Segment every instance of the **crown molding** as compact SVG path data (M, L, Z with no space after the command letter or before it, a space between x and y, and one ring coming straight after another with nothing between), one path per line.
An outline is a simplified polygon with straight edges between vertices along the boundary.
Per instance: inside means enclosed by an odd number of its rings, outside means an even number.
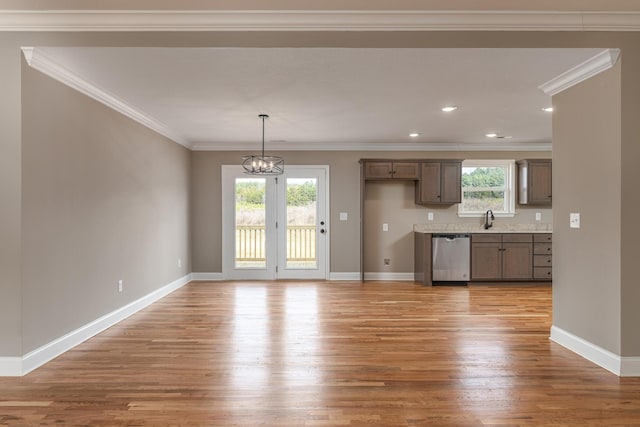
M328 142L326 143L306 143L298 145L290 143L268 143L268 151L393 151L399 152L406 151L427 152L432 151L540 151L544 152L553 150L551 142L516 143L512 142L508 143L342 143ZM196 143L190 148L194 151L242 151L255 150L257 146L253 143L229 144L207 143Z
M607 49L591 58L539 86L539 89L549 96L553 96L608 69L615 65L620 54L620 49Z
M169 127L151 117L129 104L84 78L66 68L57 62L47 53L45 48L23 47L22 50L26 61L29 66L78 91L88 96L110 108L126 116L152 130L187 148L191 149L191 144L186 139L172 131Z
M414 10L394 11L331 10L327 11L231 10L160 10L154 11L134 10L58 10L36 11L32 10L0 10L0 31L640 31L640 12L634 11L599 12L573 11L435 11Z

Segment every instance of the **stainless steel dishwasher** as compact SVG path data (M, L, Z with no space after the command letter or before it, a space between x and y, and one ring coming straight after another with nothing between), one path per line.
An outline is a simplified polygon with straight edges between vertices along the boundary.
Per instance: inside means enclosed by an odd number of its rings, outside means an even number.
M432 280L435 282L467 282L470 278L470 238L469 234L433 234L432 239Z

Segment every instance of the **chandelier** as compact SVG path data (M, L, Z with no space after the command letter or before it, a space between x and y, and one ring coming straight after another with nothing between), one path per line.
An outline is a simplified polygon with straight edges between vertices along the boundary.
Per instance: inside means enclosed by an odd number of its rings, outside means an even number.
M264 133L265 119L270 116L263 114L258 115L262 120L262 150L261 155L249 155L243 157L242 165L245 174L252 175L279 175L284 173L284 160L282 157L274 156L265 156L264 149L265 142Z

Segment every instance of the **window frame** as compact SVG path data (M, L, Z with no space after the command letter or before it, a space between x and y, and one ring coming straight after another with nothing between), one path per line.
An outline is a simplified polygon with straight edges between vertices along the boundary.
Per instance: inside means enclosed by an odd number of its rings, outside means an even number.
M513 217L516 215L515 204L516 195L515 194L515 180L516 164L515 160L509 159L472 159L462 161L462 168L469 167L502 167L506 169L506 179L504 191L504 197L507 211L494 211L494 217ZM458 217L483 217L486 211L463 211L465 186L464 188L461 182L461 203L458 204Z

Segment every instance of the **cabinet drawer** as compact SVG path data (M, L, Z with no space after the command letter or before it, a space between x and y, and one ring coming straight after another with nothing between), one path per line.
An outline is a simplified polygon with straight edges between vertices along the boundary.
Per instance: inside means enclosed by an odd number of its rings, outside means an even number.
M533 278L536 279L552 279L552 268L548 267L534 267L533 272Z
M541 255L550 255L552 252L552 247L551 243L538 243L534 244L534 254Z
M537 233L533 235L533 241L543 243L548 242L552 242L552 234L550 233Z
M511 243L512 242L517 242L528 243L532 242L533 238L533 234L523 233L511 233L507 234L503 234L502 237L502 241Z
M497 233L495 234L487 233L485 234L472 234L471 239L472 237L472 242L477 243L501 243L502 241L502 234Z
M552 263L552 256L550 255L534 255L533 264L534 267L551 267Z

